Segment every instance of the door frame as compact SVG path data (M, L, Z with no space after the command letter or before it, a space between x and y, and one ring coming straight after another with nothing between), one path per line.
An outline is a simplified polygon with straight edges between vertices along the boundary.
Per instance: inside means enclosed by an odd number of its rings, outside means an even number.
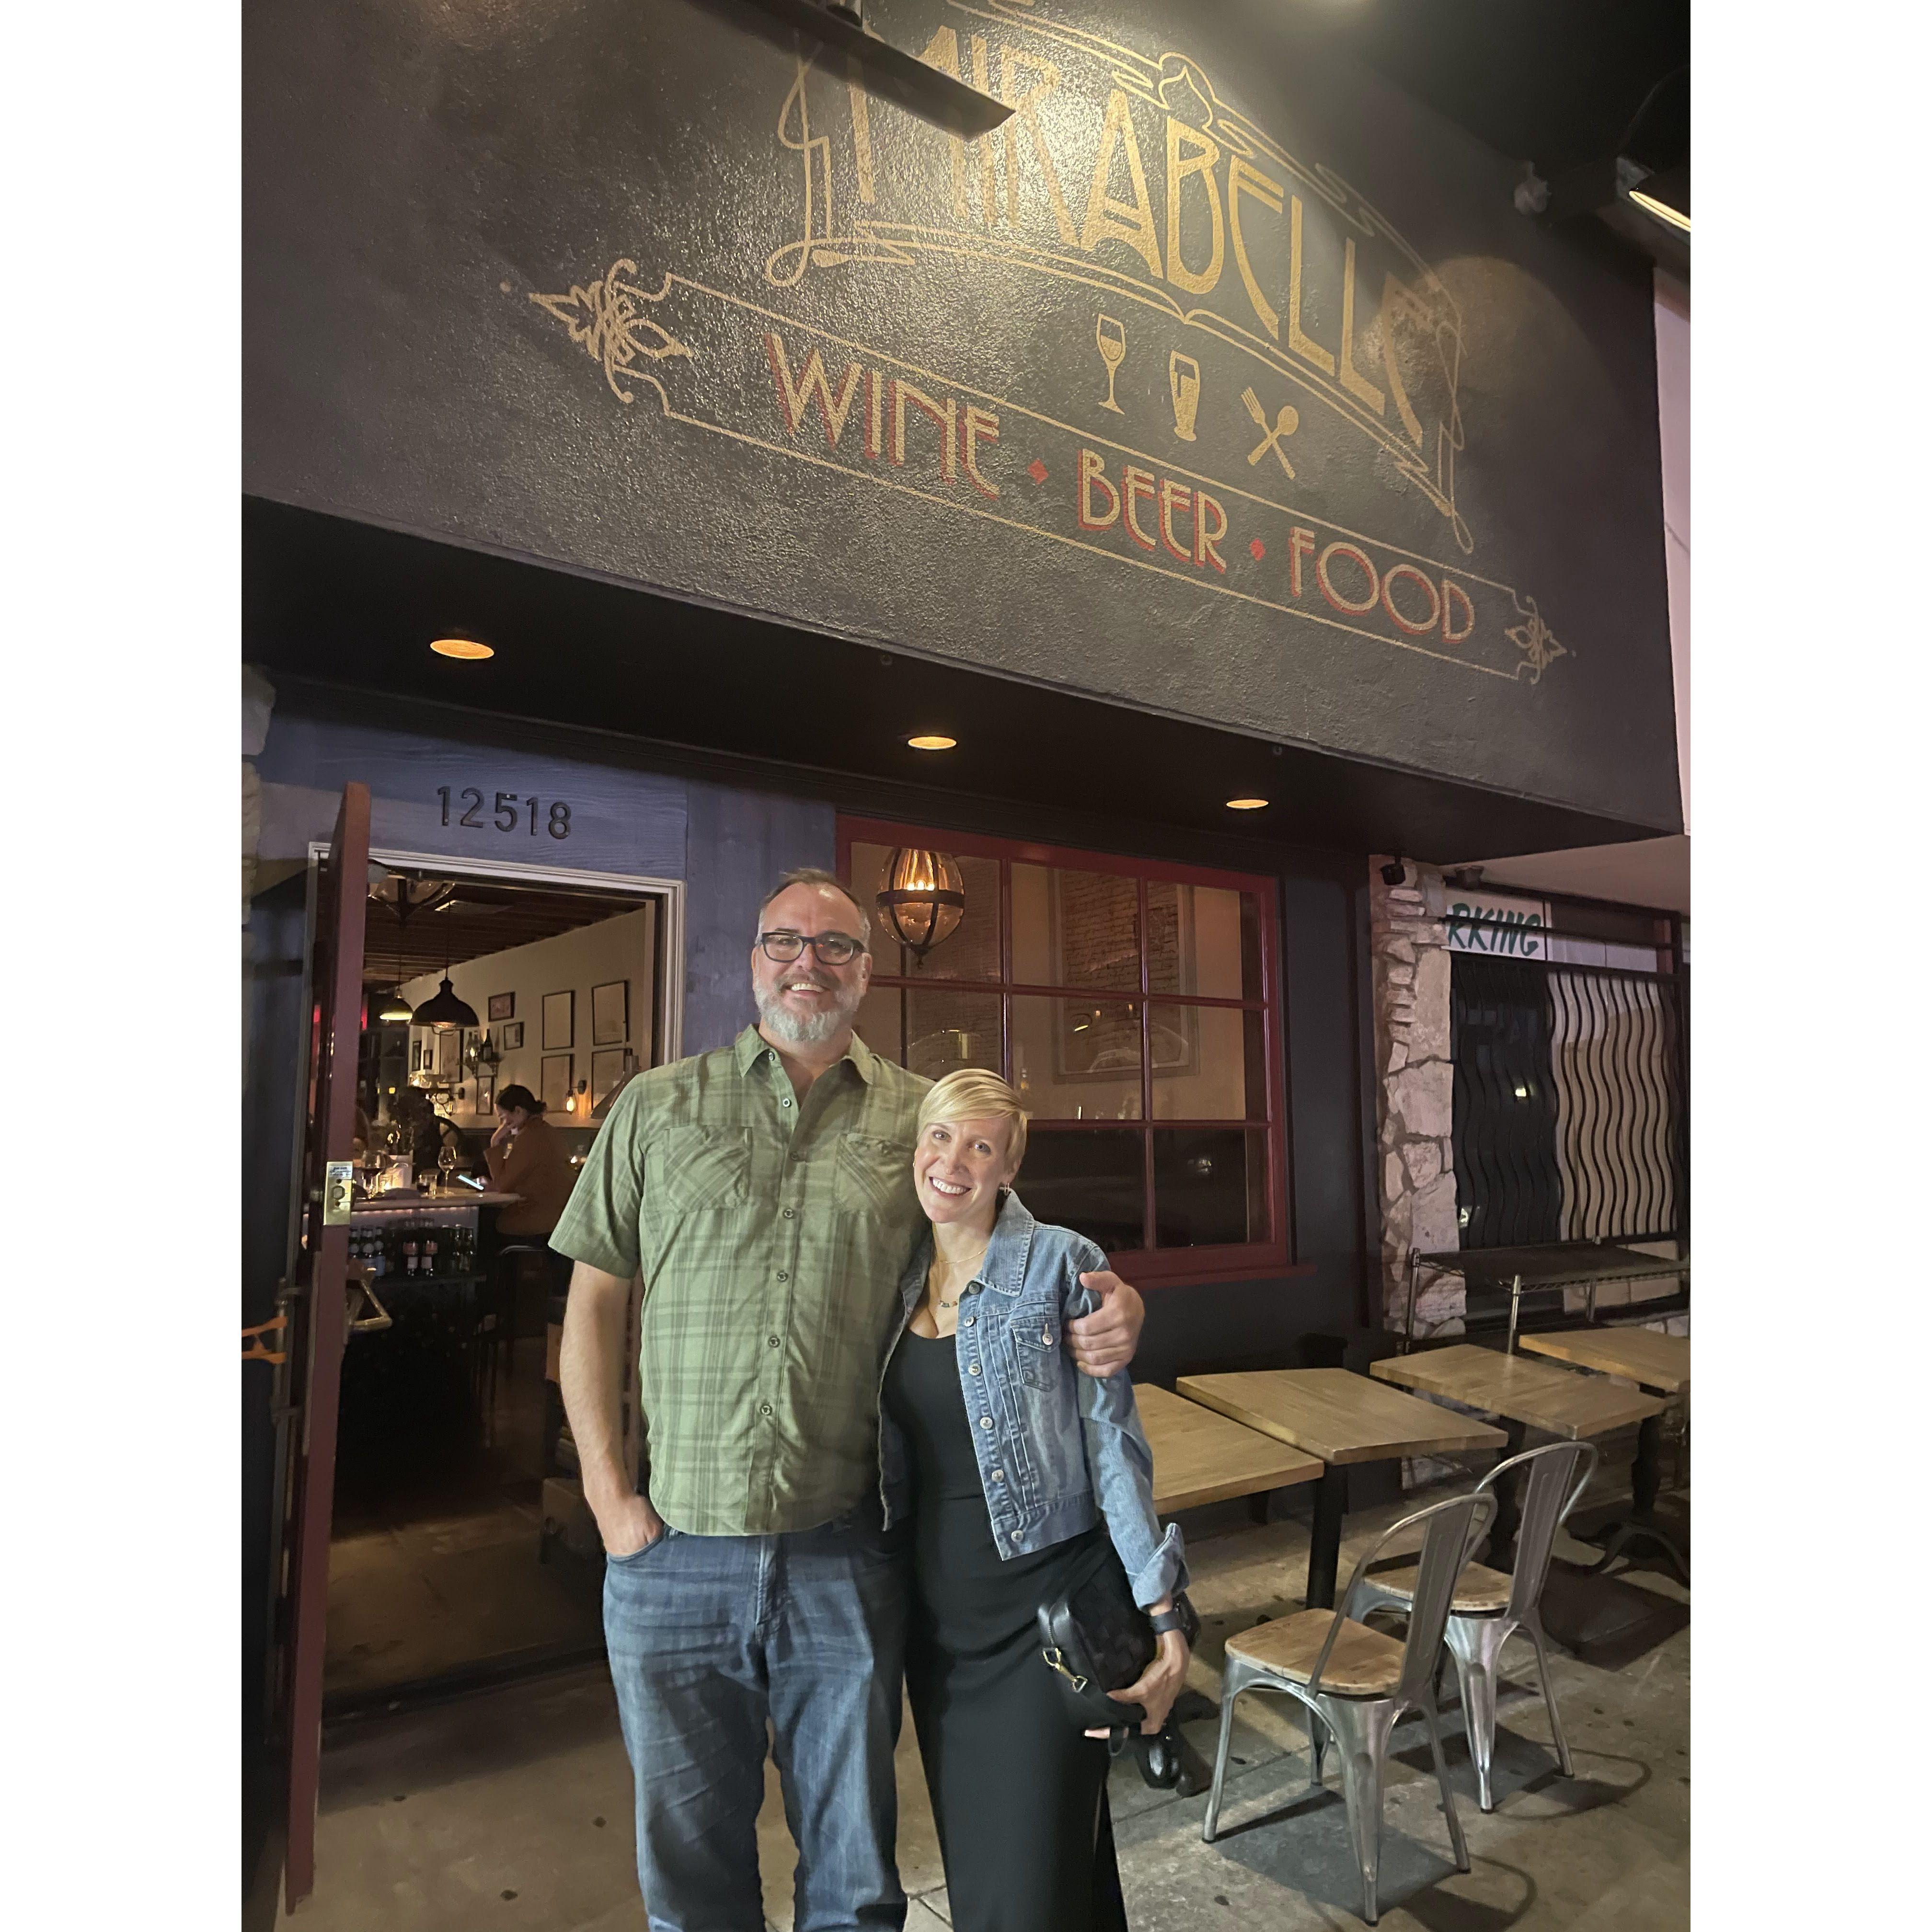
M650 875L465 858L370 844L368 863L392 868L425 868L452 878L496 879L538 889L574 886L655 899L659 903L659 960L654 1016L664 1048L658 1064L682 1057L686 881ZM314 966L322 865L332 848L329 837L307 842L302 1011L304 1024L292 1102L296 1114L290 1182L284 1278L293 1280L306 1212L304 1182L309 1150L308 1095L314 1072L314 1031L309 1018L314 998ZM277 1499L269 1562L268 1691L271 1726L286 1726L291 1716L278 1697L287 1632L283 1627L290 1550L288 1490L291 1475L292 1365L278 1366L273 1401L276 1425L274 1495Z

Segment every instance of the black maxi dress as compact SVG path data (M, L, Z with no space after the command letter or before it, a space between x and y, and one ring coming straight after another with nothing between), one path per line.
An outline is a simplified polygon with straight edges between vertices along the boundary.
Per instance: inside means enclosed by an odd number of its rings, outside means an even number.
M1106 1743L1082 1736L1058 1679L1042 1660L1035 1616L1038 1606L1114 1557L1103 1525L1046 1550L1002 1561L994 1543L951 1338L927 1339L907 1330L888 1365L883 1400L908 1440L913 1465L915 1593L906 1654L908 1691L946 1869L953 1932L1126 1932L1105 1788L1109 1759Z

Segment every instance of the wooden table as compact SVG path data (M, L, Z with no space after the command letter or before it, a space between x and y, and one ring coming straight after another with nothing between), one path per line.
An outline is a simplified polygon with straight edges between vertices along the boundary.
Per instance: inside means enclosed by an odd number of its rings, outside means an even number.
M1504 1460L1520 1451L1528 1426L1572 1440L1583 1440L1658 1416L1664 1406L1660 1399L1619 1384L1576 1373L1547 1363L1465 1343L1387 1359L1372 1364L1372 1373L1384 1381L1458 1402L1504 1420L1508 1437ZM1490 1566L1509 1569L1520 1517L1514 1475L1497 1484L1498 1509L1492 1532Z
M1690 1340L1638 1326L1618 1326L1526 1335L1520 1338L1521 1348L1596 1374L1623 1378L1661 1395L1676 1395L1688 1388L1690 1378ZM1632 1475L1633 1513L1629 1519L1590 1532L1586 1540L1604 1542L1605 1554L1596 1568L1603 1570L1634 1541L1648 1540L1664 1550L1688 1582L1689 1552L1678 1532L1658 1516L1654 1506L1660 1486L1660 1424L1654 1414L1641 1421Z
M1160 1514L1318 1480L1324 1472L1323 1462L1276 1439L1156 1385L1136 1385L1135 1394L1142 1424L1154 1456L1154 1506Z
M1520 1349L1602 1374L1622 1378L1665 1396L1677 1394L1688 1385L1691 1376L1690 1340L1640 1327L1624 1326L1525 1334L1518 1340Z
M1416 1455L1462 1452L1503 1445L1504 1431L1397 1391L1343 1369L1276 1370L1181 1378L1176 1384L1178 1394L1319 1459L1327 1467L1318 1480L1305 1601L1310 1608L1334 1606L1348 1465Z

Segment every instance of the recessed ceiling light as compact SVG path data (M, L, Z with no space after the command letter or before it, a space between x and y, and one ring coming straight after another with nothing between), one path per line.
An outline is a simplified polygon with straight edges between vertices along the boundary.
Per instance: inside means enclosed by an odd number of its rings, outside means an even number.
M910 748L926 751L944 751L956 748L958 740L949 736L933 734L916 735L909 737L906 742Z
M1228 808L1240 811L1254 810L1264 808L1270 803L1268 800L1259 797L1248 796L1232 798L1226 802Z
M434 652L450 658L464 660L482 660L494 656L494 647L473 640L457 637L434 638L429 646Z

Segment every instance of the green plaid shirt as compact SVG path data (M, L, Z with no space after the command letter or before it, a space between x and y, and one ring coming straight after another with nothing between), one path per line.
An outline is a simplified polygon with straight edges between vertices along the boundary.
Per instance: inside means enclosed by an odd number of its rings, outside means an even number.
M626 1086L596 1139L550 1245L611 1275L642 1276L639 1403L647 1426L652 1504L678 1530L695 1534L766 1534L818 1526L854 1505L876 1480L878 1384L899 1308L899 1279L925 1224L910 1175L917 1111L928 1081L875 1055L860 1040L798 1100L776 1051L751 1027L730 1046L643 1072Z

